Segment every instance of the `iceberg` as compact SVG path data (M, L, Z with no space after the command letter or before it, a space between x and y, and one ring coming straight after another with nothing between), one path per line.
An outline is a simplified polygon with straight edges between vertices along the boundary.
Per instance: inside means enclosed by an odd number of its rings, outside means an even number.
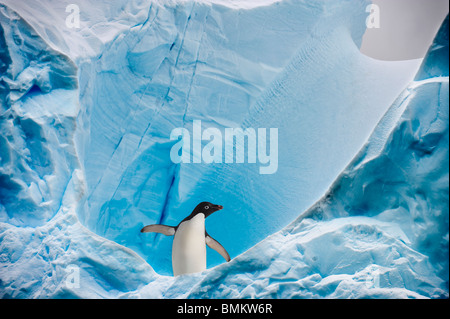
M1 0L0 19L0 296L4 298L425 298L448 298L448 65L443 60L448 51L448 17L424 59L392 62L374 60L358 51L365 28L367 1L218 1L117 1L112 5L75 0L80 12L80 28L66 26L66 7L74 1L38 1L28 4ZM223 133L229 128L278 128L278 170L273 174L260 174L256 163L173 163L169 153L176 142L169 137L173 129L193 130L195 121ZM225 246L233 259L224 265L220 255L208 249L208 269L201 273L171 277L171 237L140 234L142 226L155 223L177 225L200 201L210 201L224 206L223 210L207 219L208 232Z

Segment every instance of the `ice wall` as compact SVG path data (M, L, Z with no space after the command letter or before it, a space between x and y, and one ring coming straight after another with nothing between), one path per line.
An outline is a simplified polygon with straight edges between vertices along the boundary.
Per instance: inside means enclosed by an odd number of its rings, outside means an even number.
M67 30L64 23L66 3L60 2L53 7L44 1L24 6L17 2L2 1L22 15L28 23L6 6L0 6L1 133L0 284L2 298L96 297L448 297L448 199L448 103L448 78L422 76L404 90L418 69L417 61L390 63L366 58L357 50L364 28L366 2L287 1L252 4L182 1L164 5L158 2L119 2L105 10L103 4L80 2L82 30ZM204 127L277 127L279 131L279 169L274 175L260 175L255 164L173 164L169 159L171 129L177 127L192 129L192 120L201 119ZM170 277L170 238L138 233L142 225L157 222L175 225L201 200L210 200L226 208L207 219L207 231L223 244L234 260L193 276ZM428 58L421 68L446 70L441 58ZM79 288L67 283L69 269L80 270ZM208 251L209 268L223 262L215 251ZM305 211L294 223L282 228Z
M78 66L80 112L77 118L76 142L79 159L85 178L86 193L78 210L81 222L96 233L133 249L146 259L159 274L171 274L170 250L171 238L138 233L144 224L163 223L175 225L186 216L199 201L207 200L221 204L225 209L207 220L208 230L235 256L284 226L318 199L363 144L379 119L413 75L418 62L386 63L373 60L359 53L358 46L365 29L365 1L344 1L338 5L325 1L310 2L286 1L238 8L217 3L182 1L164 5L160 2L127 4L128 16L115 6L103 16L85 15L89 4L80 1L81 29L74 34L74 44L69 46L64 26L61 36L52 37L52 43L73 56ZM179 126L192 130L192 120L201 120L204 127L215 127L223 131L225 127L279 128L279 169L275 175L260 175L256 164L174 164L168 156L174 141L169 140L171 130ZM210 267L224 261L213 251L208 257ZM84 52L76 48L82 44L86 46ZM96 4L91 11L99 12Z
M322 198L287 227L259 243L227 264L222 265L196 277L176 280L163 296L173 297L172 291L186 291L182 296L194 298L216 297L247 298L448 298L449 161L449 92L448 69L445 58L448 51L448 17L437 35L432 48L436 48L436 43L440 43L440 58L436 58L436 53L431 48L420 69L434 71L410 84L386 113L378 124L365 145L341 174ZM155 282L137 291L124 295L128 297L162 296ZM182 287L189 282L193 286L187 290Z
M75 65L65 56L49 48L27 23L6 6L0 5L0 69L1 73L0 86L0 210L0 221L21 227L41 225L49 220L60 207L63 194L72 174L79 164L73 142L78 111L77 70Z
M415 80L421 80L429 78L444 76L449 76L449 50L448 52L449 34L448 30L449 28L449 19L447 15L427 53L427 59L426 63L423 63L421 67L416 76Z

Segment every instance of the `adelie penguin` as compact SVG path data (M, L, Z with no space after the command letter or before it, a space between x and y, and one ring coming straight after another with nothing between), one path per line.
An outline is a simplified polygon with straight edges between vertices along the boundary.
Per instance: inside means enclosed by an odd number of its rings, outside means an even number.
M172 264L174 276L190 273L200 272L206 269L206 245L215 250L228 262L230 260L230 256L221 244L210 236L206 231L205 226L205 219L213 213L224 208L220 205L215 205L208 202L202 202L196 206L190 215L184 218L176 227L158 224L149 225L142 228L140 232L154 232L163 234L167 236L174 236L172 251Z

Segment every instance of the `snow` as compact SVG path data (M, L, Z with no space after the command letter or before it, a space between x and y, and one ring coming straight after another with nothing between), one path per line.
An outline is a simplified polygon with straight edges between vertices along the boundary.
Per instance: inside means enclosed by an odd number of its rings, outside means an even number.
M441 29L425 60L389 62L375 60L361 54L358 49L365 27L367 1L196 1L117 1L112 5L101 2L73 1L33 1L28 3L4 0L0 6L0 164L0 295L4 298L437 298L448 297L448 65L442 62L448 47L448 34ZM226 128L278 128L278 171L274 174L259 174L259 165L250 163L173 163L170 159L172 129L182 127L192 132L194 120L223 133ZM201 273L171 277L171 237L139 233L142 226L154 223L177 225L202 200L225 206L206 220L207 231L227 249L233 259L227 264L217 252L207 249L208 269ZM66 27L67 4L77 4L80 9L80 29ZM79 280L72 281L74 268Z

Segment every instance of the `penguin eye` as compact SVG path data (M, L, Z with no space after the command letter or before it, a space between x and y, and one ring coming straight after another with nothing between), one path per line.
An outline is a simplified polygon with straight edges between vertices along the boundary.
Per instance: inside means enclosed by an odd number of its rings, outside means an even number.
M208 210L209 208L209 206L205 206L204 209Z

